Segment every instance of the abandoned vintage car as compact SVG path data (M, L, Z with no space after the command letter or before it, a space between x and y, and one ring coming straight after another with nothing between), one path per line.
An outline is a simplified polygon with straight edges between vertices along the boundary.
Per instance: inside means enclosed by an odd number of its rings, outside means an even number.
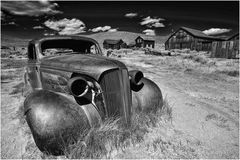
M157 107L161 107L163 102L161 92L158 86L152 81L144 77L142 72L137 70L129 71L123 63L113 59L103 56L100 46L96 41L90 38L79 36L53 36L51 37L45 37L33 40L29 42L28 51L28 62L25 75L25 82L32 88L31 92L26 98L24 102L24 111L26 119L31 131L36 144L41 151L45 151L54 155L59 155L63 154L63 145L77 139L81 132L90 128L99 126L101 122L110 117L121 117L127 125L131 126L131 114L138 112L147 112L155 110Z

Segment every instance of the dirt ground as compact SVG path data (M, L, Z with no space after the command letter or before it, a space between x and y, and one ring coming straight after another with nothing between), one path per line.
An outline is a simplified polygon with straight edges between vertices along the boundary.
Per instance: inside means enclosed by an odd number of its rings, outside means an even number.
M211 74L203 73L201 69L193 68L189 69L181 68L174 64L176 57L158 56L147 55L138 53L140 54L128 54L116 59L125 63L129 69L137 69L143 71L144 75L156 82L161 89L164 97L166 97L173 108L172 119L172 123L167 126L159 124L159 127L154 127L145 137L145 141L135 146L128 146L125 151L116 153L112 158L205 158L239 158L239 77L237 77L221 74ZM43 158L34 143L26 123L22 118L19 108L23 104L24 98L21 90L16 91L17 86L22 83L23 68L15 68L7 67L4 63L4 59L2 59L1 70L1 141L1 158L13 159L14 158ZM175 156L176 153L183 156ZM181 146L176 149L176 145Z
M193 70L192 72L186 72L186 70L176 69L176 67L172 68L171 65L162 63L163 62L170 58L172 62L176 58L155 56L140 54L133 54L131 55L127 55L119 59L127 65L131 69L137 69L143 71L145 76L151 79L158 84L162 91L163 95L167 96L168 100L173 107L173 118L172 123L175 130L175 135L188 137L189 145L192 143L197 143L193 149L197 150L197 158L239 158L239 81L238 77L232 77L223 75L219 77L213 77L199 73ZM154 158L158 158L161 156L153 155L140 147L129 151L135 154L124 154L122 158L145 158L149 157ZM158 127L155 132L153 130L153 135L148 135L150 139L156 134Z

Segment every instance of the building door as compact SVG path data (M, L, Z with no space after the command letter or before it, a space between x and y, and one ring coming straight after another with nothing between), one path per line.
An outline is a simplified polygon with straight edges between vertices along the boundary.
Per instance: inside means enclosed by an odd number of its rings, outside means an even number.
M180 49L182 49L182 43L180 43Z

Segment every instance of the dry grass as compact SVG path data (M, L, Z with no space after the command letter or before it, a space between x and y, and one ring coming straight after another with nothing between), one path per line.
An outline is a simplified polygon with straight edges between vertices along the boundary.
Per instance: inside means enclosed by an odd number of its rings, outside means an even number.
M96 128L92 128L91 130L80 135L78 141L68 146L64 146L65 154L68 159L102 158L112 158L116 154L125 150L127 147L135 145L144 141L144 136L149 132L152 127L156 127L156 124L160 121L171 121L172 115L172 109L165 97L164 102L162 109L154 113L145 113L133 114L131 127L127 127L123 124L121 119L115 119L111 118L102 123L100 127ZM50 155L45 154L44 158L51 159L54 158Z
M14 80L12 79L16 78L16 75L10 74L3 74L2 72L1 77L1 81L10 80Z
M135 145L144 141L145 135L150 132L151 128L156 127L159 121L166 122L171 121L172 117L172 108L169 104L166 97L164 100L162 109L154 113L145 113L133 114L131 127L127 127L123 124L121 119L115 119L111 118L103 122L101 126L97 128L93 128L89 131L80 134L78 141L73 143L68 146L63 146L65 155L65 157L61 157L61 159L75 159L112 158L116 153L124 151L127 147ZM32 158L37 157L43 159L59 159L59 157L53 156L47 153L41 153L37 148L33 140L30 140L26 147L26 151L22 157L28 158ZM17 114L19 118L21 123L24 127L24 133L30 137L31 133L26 123L23 113L23 105L21 105Z
M229 127L228 121L227 119L221 116L214 113L210 114L208 114L205 118L206 121L210 121L210 120L217 126L221 128L226 128L224 129L230 130L230 125Z
M14 89L10 94L10 95L19 94L17 93L22 93L23 96L24 88L24 83L22 82L13 87Z
M186 54L188 55L184 55L183 58L183 59L187 59L203 64L207 64L209 60L205 57L207 56L195 54Z
M222 70L217 70L214 72L218 73L223 74L234 77L239 77L239 69L235 69L231 70L231 69L226 68Z
M188 74L191 73L195 73L212 77L215 79L219 79L222 75L234 77L238 77L239 75L239 59L232 59L214 58L210 58L208 52L202 52L188 51L188 50L184 53L183 54L184 49L181 53L180 51L181 54L175 54L178 56L164 57L160 57L155 60L153 60L152 64L157 65L161 64L166 65L170 68L168 69L179 71L183 71Z
M24 68L22 67L26 66L27 62L27 60L23 59L1 59L1 69L7 69L20 68Z

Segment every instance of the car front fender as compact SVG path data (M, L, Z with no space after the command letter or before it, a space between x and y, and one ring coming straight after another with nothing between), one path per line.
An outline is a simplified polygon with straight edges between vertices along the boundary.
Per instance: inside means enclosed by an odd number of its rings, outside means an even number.
M65 146L73 141L75 141L79 138L81 134L86 133L91 127L98 126L101 122L101 118L96 108L92 104L82 105L77 104L73 98L64 94L59 93L46 90L37 90L28 95L24 103L24 110L27 122L29 126L36 144L41 151L50 153L54 155L62 155Z

